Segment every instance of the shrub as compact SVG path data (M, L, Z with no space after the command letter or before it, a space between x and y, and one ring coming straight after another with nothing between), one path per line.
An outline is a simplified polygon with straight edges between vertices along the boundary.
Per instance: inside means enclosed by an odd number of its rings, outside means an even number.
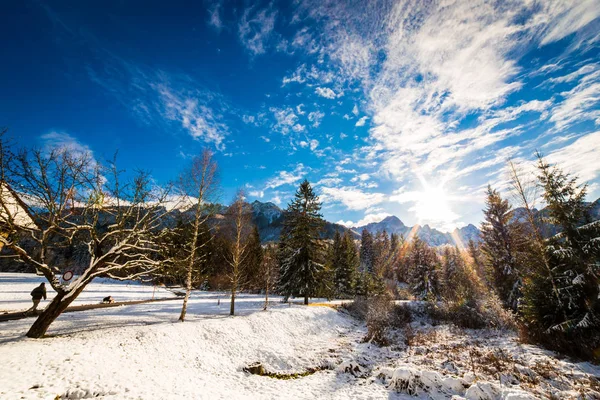
M516 323L512 313L503 308L499 300L494 295L484 299L473 299L435 304L431 303L426 306L426 312L434 322L441 323L451 323L459 328L474 329L490 328L499 329L516 329Z
M369 297L360 296L355 299L353 303L342 306L349 314L358 319L366 322L367 328L367 335L363 340L373 342L379 345L384 346L391 344L390 329L404 329L412 320L411 310L407 306L394 304L393 300L389 294L382 294Z

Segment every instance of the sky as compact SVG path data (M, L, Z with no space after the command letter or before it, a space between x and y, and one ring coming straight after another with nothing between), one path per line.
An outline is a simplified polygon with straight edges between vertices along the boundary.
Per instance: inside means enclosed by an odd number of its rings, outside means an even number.
M270 201L284 208L303 179L309 179L323 203L322 213L327 220L355 227L395 214L407 225L421 224L444 230L480 222L488 183L510 197L506 160L517 162L526 177L532 175L536 151L589 184L589 200L600 198L600 4L597 0L439 1L338 1L316 0L231 2L227 1L8 1L1 2L0 122L21 146L63 146L90 153L98 160L110 159L118 151L118 165L128 171L147 169L160 185L174 179L205 147L213 151L219 166L221 203L229 203L238 189L244 189L249 200Z

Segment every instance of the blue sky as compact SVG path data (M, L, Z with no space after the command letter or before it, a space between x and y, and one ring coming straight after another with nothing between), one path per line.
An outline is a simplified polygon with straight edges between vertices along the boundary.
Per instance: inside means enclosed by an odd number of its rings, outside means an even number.
M485 186L489 183L508 192L506 160L512 157L528 174L536 149L590 183L590 200L600 196L600 4L596 1L460 1L333 1L255 2L113 1L93 2L24 0L2 3L0 83L0 126L6 126L21 145L64 145L91 152L98 159L110 158L117 149L121 167L149 169L159 183L174 179L191 157L207 147L215 151L222 183L221 202L229 202L237 188L244 188L250 200L272 201L284 207L303 178L311 180L324 203L325 218L355 226L395 214L408 225L420 223L446 230L481 220Z

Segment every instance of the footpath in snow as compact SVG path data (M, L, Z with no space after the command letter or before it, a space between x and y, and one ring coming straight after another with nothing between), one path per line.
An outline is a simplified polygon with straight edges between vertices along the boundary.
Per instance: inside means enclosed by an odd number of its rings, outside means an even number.
M186 323L177 322L180 306L178 302L162 302L63 314L50 328L51 337L39 341L23 337L32 319L0 323L0 399L64 399L87 398L120 399L350 399L403 399L414 398L523 399L547 397L551 394L559 398L600 398L597 379L600 368L587 363L576 363L558 359L550 353L533 346L520 345L513 334L505 332L459 330L446 326L432 326L422 319L411 323L409 347L400 338L396 345L381 347L362 341L366 333L364 324L329 307L288 306L275 301L269 311L261 311L263 297L243 294L237 303L240 316L228 317L229 301L224 294L200 292L192 295ZM0 309L10 309L16 304L26 306L29 292L39 277L0 273ZM143 299L152 295L153 287L105 281L90 286L90 293L82 292L81 303L99 301L106 295L119 296L129 299ZM287 374L302 373L312 368L322 368L318 372L296 379L285 380L248 374L243 368L259 361L268 372Z

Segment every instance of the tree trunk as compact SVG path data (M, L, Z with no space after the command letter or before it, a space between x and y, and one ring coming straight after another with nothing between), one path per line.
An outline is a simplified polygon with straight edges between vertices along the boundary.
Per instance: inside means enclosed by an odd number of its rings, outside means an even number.
M188 268L186 280L186 291L179 320L179 321L184 322L186 314L187 309L187 305L191 290L192 280L192 270L191 265ZM189 263L192 264L194 262L192 261Z
M304 298L304 305L308 305L309 303L309 299L308 292L306 292Z
M235 294L236 290L235 286L232 286L231 295L230 311L230 315L232 316L234 315L235 307Z
M42 312L33 324L27 333L26 336L30 338L40 338L44 336L49 327L56 319L77 297L87 285L87 283L74 290L76 291L65 299L66 295L58 293L47 307Z
M269 292L268 285L267 285L265 293L265 302L263 310L267 310L268 304L268 298Z

